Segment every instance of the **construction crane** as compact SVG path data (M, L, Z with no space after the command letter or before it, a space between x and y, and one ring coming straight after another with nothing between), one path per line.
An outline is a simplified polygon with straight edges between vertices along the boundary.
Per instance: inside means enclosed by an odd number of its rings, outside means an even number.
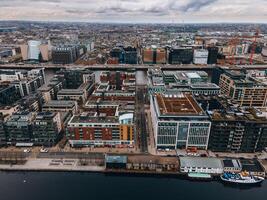
M240 41L238 37L235 37L231 39L228 43L231 49L230 50L230 55L229 53L230 60L230 64L233 65L235 64L235 53L236 47L240 42ZM232 47L234 48L231 48Z
M231 48L232 46L232 48L229 55L230 59L229 58L230 62L231 65L236 64L235 55L236 52L234 50L238 47L236 46L242 42L242 41L251 42L253 40L252 44L251 53L249 59L249 63L252 64L253 64L253 60L257 44L257 39L260 38L260 29L258 28L253 36L236 36L230 40L229 41L228 43Z
M252 66L253 63L253 60L256 48L257 41L257 37L258 39L260 34L260 30L259 27L256 31L255 35L254 36L254 40L252 44L251 53L249 62Z

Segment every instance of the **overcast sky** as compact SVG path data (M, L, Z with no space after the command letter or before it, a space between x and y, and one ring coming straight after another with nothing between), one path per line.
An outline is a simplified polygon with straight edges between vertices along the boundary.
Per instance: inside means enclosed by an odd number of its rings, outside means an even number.
M140 23L144 22L181 23L184 21L185 23L200 22L250 22L267 23L267 0L0 0L0 20L31 20L54 21L76 21L99 22L127 22Z

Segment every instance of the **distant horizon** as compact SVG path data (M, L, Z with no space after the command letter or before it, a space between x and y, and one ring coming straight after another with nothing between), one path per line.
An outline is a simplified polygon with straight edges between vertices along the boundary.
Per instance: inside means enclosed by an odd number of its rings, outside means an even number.
M244 22L226 22L222 21L214 22L204 22L206 21L200 22L177 22L129 22L109 21L80 21L72 20L74 21L55 20L15 20L17 19L13 20L0 19L0 22L30 22L35 23L33 22L40 23L75 23L94 24L139 24L137 25L146 24L156 24L177 25L196 24L248 24L252 25L257 24L263 24L263 25L267 24L267 20L266 22L248 22L250 21Z

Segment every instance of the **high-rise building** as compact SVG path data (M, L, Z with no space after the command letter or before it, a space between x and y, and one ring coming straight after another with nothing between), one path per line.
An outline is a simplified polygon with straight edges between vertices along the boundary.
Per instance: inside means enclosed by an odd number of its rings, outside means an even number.
M137 52L136 48L130 47L131 46L124 48L125 54L125 64L137 64L138 62Z
M47 43L47 41L29 40L27 44L21 45L20 44L21 55L23 60L25 61L29 60L34 61L41 61L45 62L49 61L51 57L51 53L50 49L51 49L49 41Z
M194 52L194 56L193 60L194 64L206 65L208 61L208 54L209 54L208 50L204 49L195 49Z
M55 64L69 64L73 63L81 56L86 52L86 47L82 45L66 45L68 46L64 46L54 47L52 50L52 62Z
M185 48L179 47L181 48L172 48L169 53L169 64L189 64L193 62L193 49L191 48Z
M55 64L69 64L73 63L77 60L75 47L57 47L52 49L52 62Z
M114 47L110 52L111 59L112 58L116 58L118 60L119 64L124 64L125 62L125 50L121 47Z
M29 40L31 41L28 41L28 60L39 60L40 58L40 50L39 45L40 47L41 43L40 41Z
M166 59L167 61L166 54L166 50L162 48L158 48L153 46L151 48L147 48L143 49L143 63L146 64L166 64Z
M208 60L207 64L215 64L217 63L218 51L219 51L218 47L207 47L208 53Z

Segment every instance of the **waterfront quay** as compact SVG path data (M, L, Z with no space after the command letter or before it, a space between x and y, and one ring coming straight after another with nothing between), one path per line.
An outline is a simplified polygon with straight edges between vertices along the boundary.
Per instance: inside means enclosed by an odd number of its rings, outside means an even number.
M171 176L179 178L197 179L206 180L211 180L219 176L226 171L229 172L247 171L254 175L266 177L267 167L267 158L266 154L261 154L257 159L249 154L243 154L238 157L233 155L217 154L210 152L206 152L207 157L195 156L182 155L182 151L176 152L176 155L172 155L171 152L161 152L157 155L151 155L139 153L130 153L126 154L116 153L108 154L108 153L86 152L60 152L38 153L25 153L1 151L0 154L0 171L37 171L88 172L104 173L125 174L139 174L150 175ZM240 169L236 169L235 162L240 163Z

